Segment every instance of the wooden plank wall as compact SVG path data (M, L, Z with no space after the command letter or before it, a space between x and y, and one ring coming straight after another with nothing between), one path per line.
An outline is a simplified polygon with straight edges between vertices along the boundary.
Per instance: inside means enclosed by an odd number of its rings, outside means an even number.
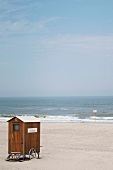
M40 122L35 122L37 123L31 122L33 123L25 123L25 154L28 154L30 149L33 148L35 149L37 153L40 152ZM28 133L28 128L37 128L37 132L32 133Z

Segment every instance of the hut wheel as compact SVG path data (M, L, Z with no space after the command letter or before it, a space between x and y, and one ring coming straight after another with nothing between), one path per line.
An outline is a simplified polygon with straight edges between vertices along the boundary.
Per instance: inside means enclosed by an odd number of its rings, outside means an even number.
M34 148L31 148L29 151L29 157L30 159L35 158L36 158L36 152Z

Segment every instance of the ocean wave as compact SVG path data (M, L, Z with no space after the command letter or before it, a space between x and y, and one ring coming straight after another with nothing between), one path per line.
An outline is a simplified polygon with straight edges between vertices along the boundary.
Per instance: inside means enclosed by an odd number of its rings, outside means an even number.
M95 116L83 118L70 116L62 116L58 115L60 116L40 116L37 118L41 121L39 122L49 122L53 123L51 122L60 123L64 123L62 122L67 123L93 123L97 122L98 123L113 123L113 117L93 117ZM0 117L0 122L7 122L10 118L8 117Z
M6 122L10 119L12 118L10 117L11 118L7 117L0 117L0 122Z

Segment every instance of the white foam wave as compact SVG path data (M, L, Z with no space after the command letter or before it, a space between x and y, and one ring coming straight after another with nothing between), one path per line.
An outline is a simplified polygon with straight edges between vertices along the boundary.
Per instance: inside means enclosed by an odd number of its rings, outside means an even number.
M93 122L102 123L113 123L113 117L91 117L82 119L78 117L68 116L47 116L45 117L40 117L40 122L54 122L58 123L57 122L61 123L62 122L67 123L71 123L71 122L75 123L79 122L77 123L95 123ZM10 118L8 117L0 117L0 122L7 122Z
M58 108L45 108L41 110L50 111L58 110Z
M11 118L8 117L0 117L0 122L6 122Z
M78 123L76 122L87 123L91 123L95 122L100 123L113 123L113 117L98 117L94 118L96 117L91 117L82 119L78 117L68 116L48 116L44 118L42 118L44 117L40 118L41 122L73 122Z
M61 108L61 110L65 110L64 111L68 110L68 108Z

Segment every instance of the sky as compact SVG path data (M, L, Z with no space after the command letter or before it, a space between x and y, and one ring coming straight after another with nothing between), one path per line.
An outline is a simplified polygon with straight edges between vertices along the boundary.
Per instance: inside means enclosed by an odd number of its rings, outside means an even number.
M113 96L113 0L0 0L0 97L47 96Z

